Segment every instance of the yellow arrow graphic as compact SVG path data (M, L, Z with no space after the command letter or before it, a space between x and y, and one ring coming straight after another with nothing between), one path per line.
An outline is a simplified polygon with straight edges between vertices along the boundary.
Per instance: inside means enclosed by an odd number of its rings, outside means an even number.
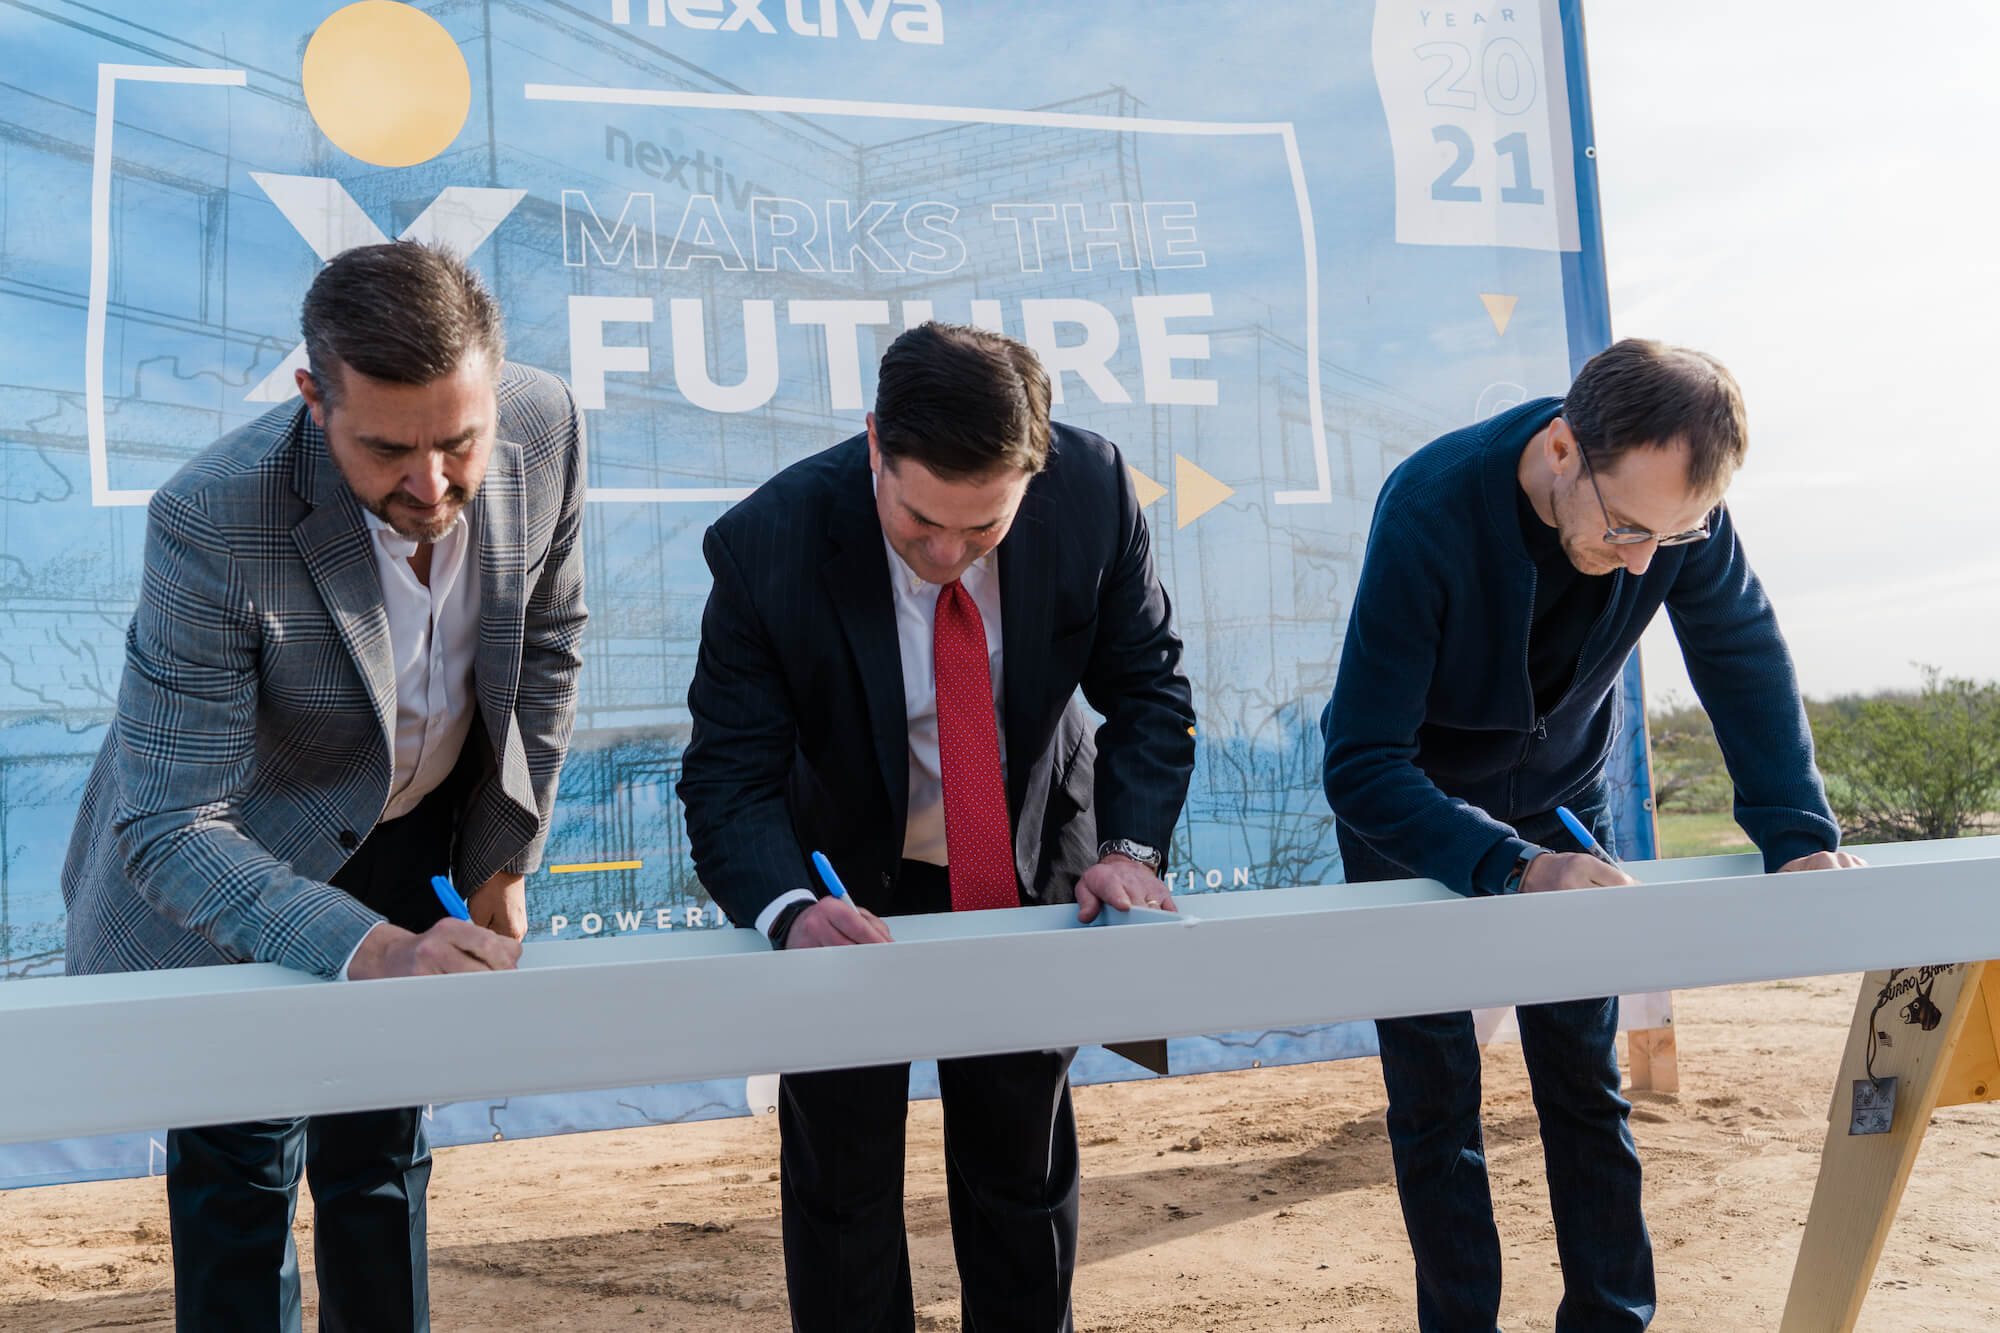
M1235 490L1177 453L1175 478L1177 528L1184 528L1233 495Z
M1143 508L1149 506L1166 493L1166 487L1128 464L1128 469L1133 481L1139 505Z
M1498 335L1504 335L1520 298L1516 295L1508 295L1481 293L1480 298L1486 309Z

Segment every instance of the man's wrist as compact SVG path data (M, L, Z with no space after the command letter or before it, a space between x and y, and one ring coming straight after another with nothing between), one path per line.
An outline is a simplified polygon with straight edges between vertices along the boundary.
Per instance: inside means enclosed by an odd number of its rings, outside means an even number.
M385 919L379 921L366 932L349 957L338 976L342 980L364 980L393 974L389 962L391 955L403 942L414 938L416 933L395 925ZM358 964L360 975L354 973Z
M1525 844L1518 853L1503 881L1501 889L1501 894L1514 894L1522 891L1527 873L1533 861L1550 850L1534 844Z
M754 923L754 928L770 942L773 948L783 948L783 932L779 928L782 919L783 930L787 930L796 917L816 902L817 898L810 889L799 888L780 895L765 906Z
M1112 838L1101 842L1098 849L1100 861L1115 855L1133 861L1155 875L1159 875L1164 863L1163 854L1153 846L1124 838Z
M785 947L790 930L799 917L809 910L812 904L801 901L796 901L786 905L776 918L767 934L767 938L774 949L781 949Z
M350 969L355 959L361 952L371 935L382 926L388 924L385 920L378 920L365 931L352 948L336 974L335 979L342 982L350 980Z
M1768 844L1759 844L1759 850L1764 859L1767 873L1776 871L1796 860L1824 851L1831 852L1840 849L1837 836L1831 847L1825 838L1803 831L1783 833L1770 839Z

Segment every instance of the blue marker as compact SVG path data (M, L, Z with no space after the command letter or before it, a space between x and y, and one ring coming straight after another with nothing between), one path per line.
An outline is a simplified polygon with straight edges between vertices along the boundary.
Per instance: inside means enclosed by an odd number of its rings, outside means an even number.
M812 863L832 897L844 900L853 908L853 903L831 864L824 854L815 850L811 855Z
M1601 844L1588 828L1567 807L1558 807L1555 813L1587 853L1616 868L1620 864Z
M431 885L439 901L451 916L462 921L470 921L469 911L466 904L445 875L432 876Z

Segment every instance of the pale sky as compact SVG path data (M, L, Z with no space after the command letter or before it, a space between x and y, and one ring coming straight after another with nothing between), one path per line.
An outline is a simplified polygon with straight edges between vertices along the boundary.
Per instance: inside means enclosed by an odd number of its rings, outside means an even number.
M1913 661L1980 678L2000 678L2000 443L1993 423L2000 310L2000 200L1994 136L2000 128L2000 7L1991 0L1935 0L1915 12L1851 2L1777 6L1730 0L1601 0L1587 7L1589 56L1615 336L1646 335L1701 348L1721 357L1743 383L1751 426L1750 460L1728 497L1751 558L1773 597L1809 696L1917 684ZM1649 698L1692 694L1664 613L1644 643Z

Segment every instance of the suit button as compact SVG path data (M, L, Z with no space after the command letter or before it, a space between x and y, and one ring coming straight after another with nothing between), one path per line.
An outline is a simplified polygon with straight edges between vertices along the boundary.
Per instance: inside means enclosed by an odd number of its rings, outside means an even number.
M892 879L890 874L886 871L881 873L880 880L881 886L886 890L892 887Z
M345 850L354 851L360 844L360 840L357 834L352 830L342 830L338 836L339 845Z

